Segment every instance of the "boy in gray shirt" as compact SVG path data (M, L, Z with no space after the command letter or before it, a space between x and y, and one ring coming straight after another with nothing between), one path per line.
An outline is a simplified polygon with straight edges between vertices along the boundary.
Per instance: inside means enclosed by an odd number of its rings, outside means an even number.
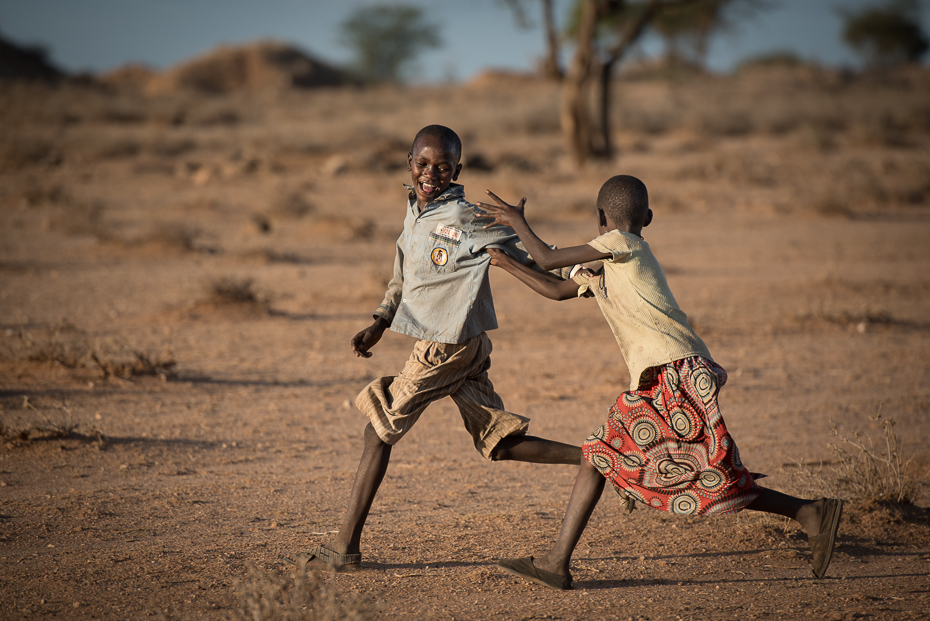
M363 452L341 529L326 546L318 545L292 559L297 563L351 570L361 564L360 539L370 507L387 469L392 447L406 434L429 404L447 396L452 397L479 452L490 461L508 460L553 464L581 464L582 455L579 447L526 435L529 419L506 411L488 376L492 346L486 332L498 328L488 278L489 256L485 250L492 247L503 248L525 263L531 261L512 230L504 227L487 228L476 217L476 207L465 200L463 186L454 183L461 170L461 141L450 128L432 124L419 131L407 156L411 182L403 231L397 242L393 277L371 325L354 336L350 345L357 356L367 358L387 328L419 339L401 374L373 380L356 398L355 404L371 420L365 431Z

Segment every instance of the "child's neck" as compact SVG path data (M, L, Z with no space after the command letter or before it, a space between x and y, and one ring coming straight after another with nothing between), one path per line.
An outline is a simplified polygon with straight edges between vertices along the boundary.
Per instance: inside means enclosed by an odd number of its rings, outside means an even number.
M601 227L601 234L614 230L631 234L643 239L642 232L643 227L639 226L638 227L629 225L616 226L611 223L604 227Z

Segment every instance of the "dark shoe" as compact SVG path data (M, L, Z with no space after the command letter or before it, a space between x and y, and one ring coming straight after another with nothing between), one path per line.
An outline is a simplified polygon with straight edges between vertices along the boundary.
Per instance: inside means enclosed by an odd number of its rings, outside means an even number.
M536 567L533 561L533 556L516 559L502 559L497 563L499 567L512 574L523 578L537 584L550 588L558 590L569 590L573 588L573 583L571 575L566 576L542 570Z
M354 571L360 567L361 559L361 554L341 554L333 551L323 546L315 546L309 550L283 560L288 563L296 566L301 569L306 568L322 568L340 571Z
M816 578L823 578L831 560L843 506L843 500L825 498L819 533L813 536L809 540L813 556L812 569Z

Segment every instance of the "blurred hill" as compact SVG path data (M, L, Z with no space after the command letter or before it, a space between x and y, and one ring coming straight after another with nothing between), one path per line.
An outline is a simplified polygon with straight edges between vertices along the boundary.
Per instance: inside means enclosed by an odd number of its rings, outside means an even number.
M0 37L0 80L7 81L30 81L55 82L64 77L63 73L48 62L46 58L46 52L42 48L18 46Z
M344 72L310 56L296 47L280 42L263 40L239 46L220 46L203 55L182 62L164 71L159 71L138 63L127 64L110 72L96 76L90 80L118 88L127 88L151 94L167 94L182 91L222 94L236 92L347 85L350 81ZM77 77L78 81L87 82L89 75L71 76L55 67L47 59L47 52L39 47L20 46L0 37L0 80L8 82L36 82L53 83Z
M129 65L100 76L100 82L116 86L131 86L152 94L160 94L186 90L210 93L228 93L240 91L271 90L291 88L306 88L341 85L348 82L346 75L338 69L311 57L296 47L274 41L260 41L242 46L220 46L201 56L185 61L161 73L139 65Z

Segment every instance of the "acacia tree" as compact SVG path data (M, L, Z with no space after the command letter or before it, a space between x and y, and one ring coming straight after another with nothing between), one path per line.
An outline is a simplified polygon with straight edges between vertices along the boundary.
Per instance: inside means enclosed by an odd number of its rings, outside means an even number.
M669 6L688 3L697 0L649 0L645 2L627 2L623 0L579 0L575 15L575 23L570 29L576 33L577 48L561 91L560 124L574 162L581 167L592 157L609 158L613 155L609 114L611 96L611 79L615 65L641 37L659 12ZM600 91L600 129L599 144L595 144L594 133L589 111L588 94L591 79L595 73L599 75Z
M580 167L593 157L609 159L613 156L610 115L614 69L617 64L651 27L655 28L660 19L677 20L681 30L692 28L705 31L708 38L714 23L721 24L724 6L739 4L761 6L765 0L578 0L570 32L574 32L577 43L576 52L563 85L561 96L561 127L574 162ZM596 131L591 121L588 99L591 81L596 74L599 83L598 126ZM706 14L701 22L696 21L695 13L683 13L703 4Z
M918 0L889 0L883 3L864 7L859 11L850 11L840 10L840 14L844 20L843 39L873 67L884 67L906 62L916 62L928 51L928 39L921 27L921 7Z
M425 22L420 7L400 5L377 5L358 8L342 25L342 43L355 51L356 59L355 66L360 78L367 82L399 82L407 66L422 50L438 47L440 42L436 26Z
M543 15L544 31L546 42L546 53L543 59L541 70L544 76L556 80L562 80L563 72L559 56L560 56L561 39L555 21L552 0L500 0L511 9L518 25L522 28L530 28L532 23L527 13L529 5L538 3Z
M704 68L711 38L717 32L734 28L738 12L747 13L766 7L771 3L766 0L698 0L692 3L665 9L656 18L653 24L654 31L663 38L666 45L667 57L670 64L689 64L697 67Z

